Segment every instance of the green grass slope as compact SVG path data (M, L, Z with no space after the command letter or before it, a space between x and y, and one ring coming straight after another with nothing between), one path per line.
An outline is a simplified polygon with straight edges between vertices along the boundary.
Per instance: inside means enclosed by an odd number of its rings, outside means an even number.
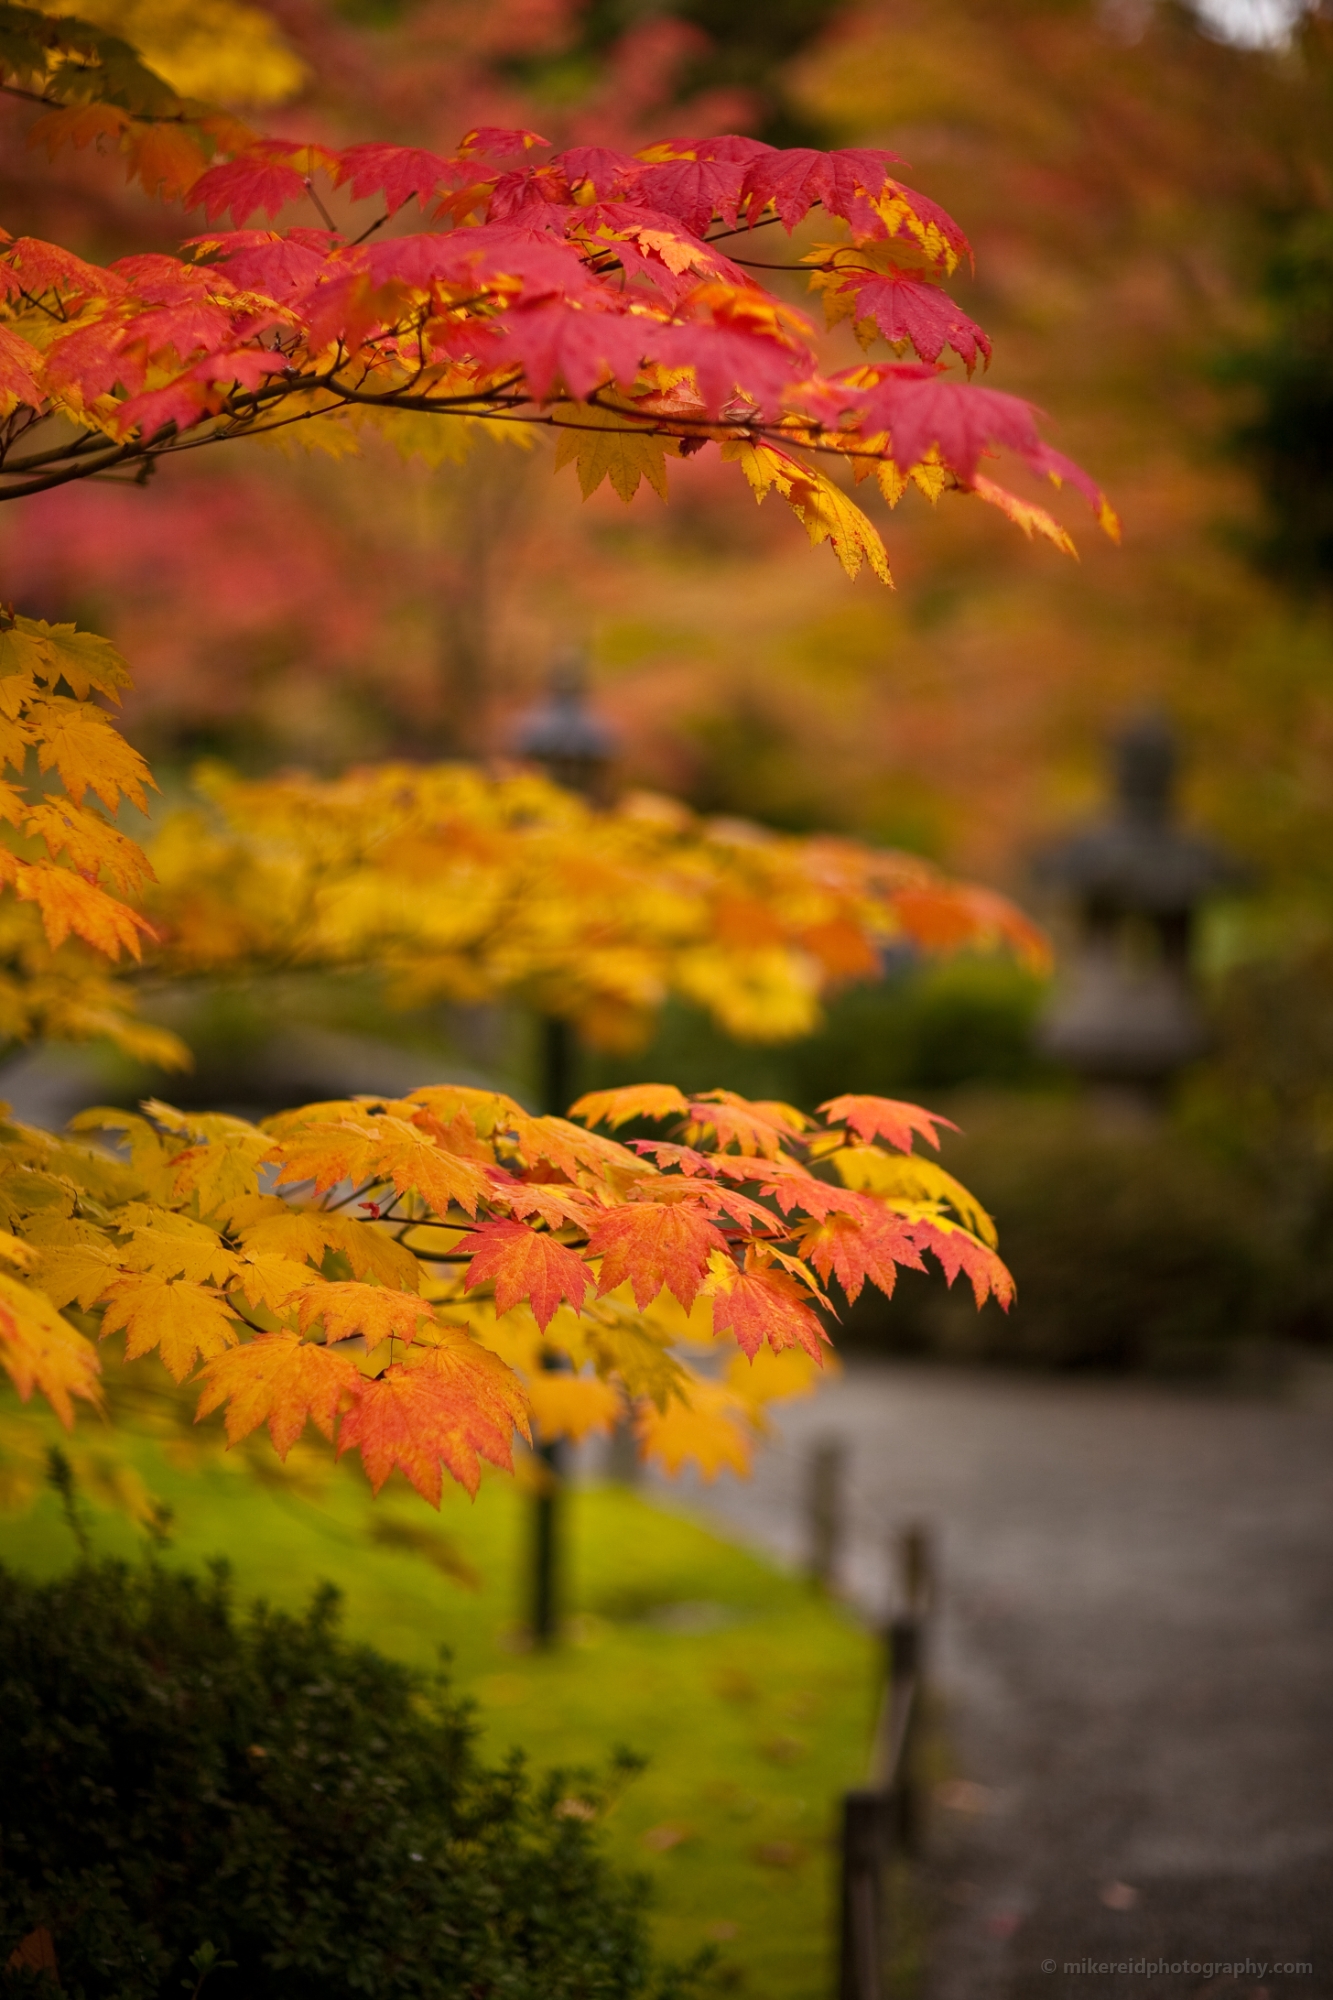
M195 1566L220 1553L233 1563L239 1596L295 1606L325 1577L342 1589L348 1634L425 1668L447 1647L457 1685L475 1697L487 1752L521 1746L539 1766L602 1767L621 1744L650 1759L609 1811L607 1834L619 1856L653 1878L658 1945L671 1958L716 1943L726 1983L751 2000L825 2000L831 1988L832 1831L838 1794L863 1776L875 1689L874 1646L862 1630L805 1586L687 1517L610 1486L567 1496L563 1539L568 1638L551 1656L524 1650L522 1626L531 1501L507 1479L486 1480L476 1503L455 1492L437 1515L395 1483L374 1503L359 1472L299 1446L283 1469L266 1444L226 1454L211 1430L190 1431L172 1398L120 1393L114 1428L88 1419L68 1441L48 1416L0 1401L0 1563L46 1575L70 1565L74 1539L42 1471L47 1444L61 1442L74 1465L81 1515L96 1552L132 1556L144 1548L143 1519L155 1499L174 1511L168 1561Z

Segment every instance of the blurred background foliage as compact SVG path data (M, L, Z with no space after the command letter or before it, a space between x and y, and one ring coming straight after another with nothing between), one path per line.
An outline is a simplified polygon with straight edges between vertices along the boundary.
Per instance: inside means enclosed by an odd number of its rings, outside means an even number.
M949 1157L996 1210L1022 1299L1010 1323L904 1295L857 1338L1067 1365L1182 1367L1241 1342L1328 1338L1333 1330L1333 1045L1333 10L1309 7L1284 43L1243 47L1176 0L685 0L650 8L613 0L272 0L246 10L248 58L227 89L280 131L449 145L472 123L532 123L554 140L634 146L679 130L746 129L779 143L888 144L970 232L977 257L957 296L995 337L994 386L1033 396L1054 418L1058 442L1106 481L1126 521L1119 551L1084 537L1076 566L957 497L909 498L884 526L898 588L848 582L782 518L744 505L731 470L694 459L672 468L673 500L576 504L543 449L480 452L466 467L367 456L342 472L282 451L176 468L157 488L53 492L0 523L8 592L30 611L107 630L137 668L129 732L171 779L205 751L259 772L296 762L325 772L370 755L489 756L501 750L560 645L588 646L596 701L620 733L619 781L672 789L702 810L901 843L1025 897L1030 854L1099 798L1103 740L1125 713L1152 703L1175 718L1189 750L1188 813L1254 867L1256 892L1212 915L1200 954L1215 1040L1155 1136L1099 1124L1030 1048L1041 989L1003 964L890 965L883 983L846 992L817 1037L784 1050L740 1050L680 1008L632 1073L812 1102L843 1088L926 1095L969 1126ZM170 999L200 1049L199 1088L218 1094L263 1026L406 1040L413 1058L525 1080L533 1047L523 1023L433 1015L388 1027L362 994ZM85 157L35 175L13 105L0 109L0 175L9 227L54 232L102 257L177 229ZM169 63L177 0L97 0ZM587 1057L586 1083L622 1081L627 1068Z

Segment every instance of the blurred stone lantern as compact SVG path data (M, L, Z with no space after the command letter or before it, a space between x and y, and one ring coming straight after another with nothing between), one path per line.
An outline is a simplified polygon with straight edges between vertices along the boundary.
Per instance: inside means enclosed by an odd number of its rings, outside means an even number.
M1113 742L1115 796L1113 813L1039 855L1036 878L1072 905L1076 937L1066 970L1037 1034L1041 1047L1092 1086L1146 1104L1160 1101L1172 1077L1207 1045L1191 974L1192 945L1198 909L1209 895L1242 885L1244 871L1224 850L1178 826L1174 817L1179 751L1174 733L1163 717L1147 714L1128 725Z
M550 668L547 697L520 716L511 739L512 751L521 759L539 764L554 782L596 804L606 804L610 769L616 751L616 735L588 704L586 658L579 650L570 648L557 655Z

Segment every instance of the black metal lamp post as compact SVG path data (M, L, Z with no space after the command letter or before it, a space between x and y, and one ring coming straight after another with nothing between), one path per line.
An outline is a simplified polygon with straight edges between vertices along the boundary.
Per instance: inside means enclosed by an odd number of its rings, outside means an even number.
M1115 797L1112 813L1038 856L1036 877L1072 902L1077 929L1072 961L1038 1032L1041 1046L1092 1085L1148 1105L1158 1103L1176 1072L1204 1049L1206 1039L1191 978L1191 949L1198 909L1208 895L1242 885L1245 871L1224 850L1182 829L1174 820L1179 751L1175 734L1163 717L1147 714L1126 727L1113 742Z
M609 773L616 749L615 734L587 703L585 655L574 648L557 654L549 673L547 698L521 716L511 741L516 756L541 765L553 782L595 804L605 803ZM543 1016L541 1095L543 1112L563 1116L574 1093L574 1045L567 1020L551 1014Z
M572 649L557 656L550 670L547 698L521 717L511 742L515 755L542 766L552 781L596 804L605 803L608 777L617 742L611 729L587 704L585 656ZM547 1649L556 1642L559 1626L559 1511L566 1466L562 1441L541 1442L535 1450L542 1469L533 1515L531 1631L534 1645ZM541 1016L541 1110L547 1114L564 1116L574 1093L575 1043L569 1020L553 1013ZM556 1370L562 1363L549 1353L542 1365Z

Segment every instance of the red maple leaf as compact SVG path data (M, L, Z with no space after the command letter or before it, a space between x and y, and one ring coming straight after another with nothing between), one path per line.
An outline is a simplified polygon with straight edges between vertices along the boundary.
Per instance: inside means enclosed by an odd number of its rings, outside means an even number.
M547 148L552 143L529 129L480 126L470 130L459 143L458 153L473 160L482 155L492 161L501 161L537 148Z
M640 170L640 163L626 154L601 146L577 146L556 154L548 164L550 168L562 174L569 189L574 190L586 185L592 189L598 200L606 200L635 180Z
M951 1120L910 1103L866 1095L845 1094L819 1105L819 1112L831 1124L846 1124L866 1146L882 1137L897 1150L908 1154L913 1150L914 1134L923 1137L937 1150L939 1146L937 1128L959 1129Z
M883 226L870 203L885 188L887 164L900 162L898 155L880 149L854 148L827 152L809 148L790 148L759 156L750 162L744 176L741 200L752 224L771 203L789 233L816 204L870 232L883 233Z
M706 1274L710 1252L727 1250L726 1238L693 1201L666 1204L646 1201L612 1209L599 1222L589 1238L588 1255L603 1258L598 1291L609 1292L629 1280L636 1303L642 1310L665 1287L689 1311Z
M214 255L229 277L239 288L263 292L275 300L284 300L315 285L326 268L329 254L337 239L329 231L297 230L281 233L270 230L255 229L203 235L188 240L186 247Z
M528 390L538 401L546 398L559 380L574 397L585 397L612 379L629 386L638 372L653 324L609 311L571 313L563 300L519 307L504 315L496 348L496 366L515 362L523 368Z
M776 416L793 384L810 371L812 355L758 328L693 318L687 324L650 329L652 356L670 366L692 369L701 404L710 416L718 415L739 398L754 405L763 417Z
M30 237L20 237L5 246L0 256L0 287L8 294L21 291L38 298L49 290L59 290L72 304L89 297L118 297L127 294L127 284L114 272L88 264L60 246Z
M44 392L34 372L37 357L32 347L4 327L0 325L0 397L14 397L17 402L35 406L41 403Z
M883 338L893 345L907 340L923 362L935 363L946 345L953 348L970 372L981 353L988 361L992 353L989 337L941 288L895 270L885 274L851 274L836 288L853 297L856 318L873 320Z
M736 226L747 159L723 160L698 156L658 160L639 167L634 192L684 224L694 236L705 237L715 214L731 229Z
M582 1259L548 1232L538 1232L517 1221L499 1220L487 1223L460 1239L455 1254L471 1256L471 1267L465 1284L468 1290L483 1282L493 1282L496 1310L502 1314L526 1299L540 1327L544 1332L563 1299L579 1310L593 1282L593 1275Z
M213 222L229 208L238 227L242 226L252 214L261 211L274 218L285 206L307 195L305 179L294 165L265 151L253 149L228 162L207 169L184 196L187 210L202 206L208 221Z
M847 384L850 406L856 408L866 434L889 433L893 460L904 472L920 462L933 447L943 461L965 484L971 481L982 457L998 447L1015 450L1036 472L1075 484L1098 512L1109 509L1100 488L1080 467L1041 441L1033 407L1019 397L951 380L924 364L893 364L832 379Z
M442 188L455 186L471 175L473 162L464 167L462 163L423 149L369 141L343 150L335 178L336 185L350 184L353 199L364 199L377 193L383 196L390 217L414 196L423 207Z

